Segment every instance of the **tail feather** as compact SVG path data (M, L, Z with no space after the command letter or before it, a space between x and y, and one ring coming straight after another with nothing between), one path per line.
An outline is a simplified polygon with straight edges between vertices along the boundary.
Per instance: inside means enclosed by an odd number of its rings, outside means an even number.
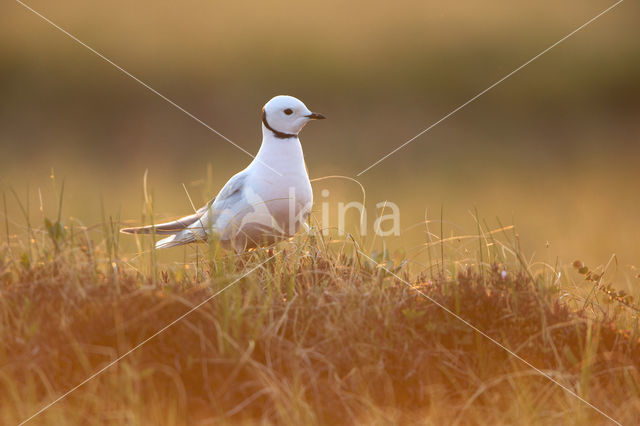
M130 234L149 234L153 233L161 235L175 234L185 229L200 219L204 213L203 208L197 212L191 215L183 217L174 221L155 225L151 225L139 227L122 228L119 232Z
M198 241L199 239L197 235L189 230L184 231L171 235L168 237L163 239L156 242L155 247L156 249L160 249L169 248L181 245L192 243Z
M168 237L157 241L155 245L156 249L168 248L190 243L206 238L206 234L203 228L189 229L189 227L199 221L206 212L206 207L203 207L193 214L188 216L183 217L174 221L153 225L138 227L123 228L119 232L130 234L150 234L154 233L158 235L169 235Z

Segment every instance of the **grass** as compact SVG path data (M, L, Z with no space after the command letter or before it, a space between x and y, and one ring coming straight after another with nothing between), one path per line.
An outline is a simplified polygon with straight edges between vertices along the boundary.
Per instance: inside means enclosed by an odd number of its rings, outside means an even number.
M29 182L24 199L10 189L3 193L4 237L0 241L0 424L18 424L202 303L208 302L32 420L33 424L444 424L605 424L607 419L441 309L416 290L448 308L623 424L640 424L638 324L637 280L616 276L617 256L601 267L589 267L616 247L623 271L640 256L634 232L637 227L636 166L638 41L630 2L625 5L456 117L374 175L364 175L371 200L392 200L402 204L403 241L384 244L404 251L373 251L369 241L302 235L277 247L236 256L203 245L161 253L153 252L149 239L120 241L120 217L147 223L192 210L176 180L207 197L248 160L141 89L19 6L8 11L0 44L6 66L0 78L4 100L2 181ZM446 6L410 0L400 8L341 6L339 17L334 4L271 4L268 10L230 3L188 8L142 3L124 19L118 9L42 9L43 13L248 149L257 143L259 105L275 93L292 92L332 117L332 125L305 133L305 152L315 176L358 171L602 9L586 4L567 5L549 14L547 5L537 3L477 8L470 3ZM535 237L521 241L513 228L488 226L475 211L472 236L457 229L469 203L519 222L519 232ZM43 197L37 181L42 165L65 169L74 219L62 215L64 184ZM146 189L143 203L136 183L141 165L150 166L154 185L163 189L153 204ZM426 205L447 205L447 217L423 221ZM342 181L331 193L336 200L350 199ZM573 253L582 259L573 266L554 258ZM199 172L210 160L211 164L204 182Z
M57 219L37 228L30 221L27 235L7 235L0 257L0 424L18 424L204 301L210 300L33 419L33 424L361 424L425 423L430 424L604 424L606 418L437 306L429 298L451 310L624 425L640 421L640 336L633 298L614 289L609 270L576 263L576 271L527 264L511 227L490 231L477 219L477 235L470 238L477 249L475 256L461 255L460 244L469 247L469 239L429 235L430 264L418 265L386 252L361 254L354 250L355 239L331 240L316 233L302 235L275 248L254 251L238 256L205 246L185 249L184 263L163 264L141 241L140 255L125 258L118 250L117 223L105 218L101 233L91 235L85 227L61 224L60 201Z

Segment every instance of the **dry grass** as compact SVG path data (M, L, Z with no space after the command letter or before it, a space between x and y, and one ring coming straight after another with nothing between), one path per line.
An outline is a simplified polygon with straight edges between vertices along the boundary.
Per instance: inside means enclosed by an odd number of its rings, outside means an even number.
M152 252L147 258L125 259L118 254L115 234L105 225L105 241L92 242L82 230L59 226L51 221L46 229L29 229L32 238L22 243L16 237L4 245L0 266L0 382L0 424L17 424L275 253L274 257L221 294L34 419L35 424L256 424L452 423L457 424L564 424L607 423L605 418L433 304L386 270L393 271L622 423L637 423L640 418L640 347L633 309L615 301L611 306L598 303L597 294L572 292L552 274L527 266L517 252L511 264L495 247L501 246L491 234L479 260L464 266L443 243L440 254L427 269L392 261L387 254L375 255L379 265L354 254L349 244L305 235L274 250L257 251L237 257L213 249L182 265L160 265ZM606 289L598 274L595 289Z
M144 240L138 247L118 240L116 215L139 222L141 168L151 168L158 210L173 216L189 211L180 181L205 200L248 160L228 144L215 138L16 4L0 17L0 50L4 54L1 180L29 188L22 204L5 201L0 248L0 424L18 424L256 266L249 275L34 419L33 424L604 424L607 419L467 327L388 272L388 268L624 424L640 424L639 337L636 303L619 288L638 296L638 280L612 277L614 265L576 272L555 258L574 254L591 264L617 249L622 269L638 260L636 198L639 79L636 3L627 3L448 122L372 175L364 175L370 201L394 200L403 207L403 236L386 245L406 252L376 254L366 249L383 267L354 254L353 240L331 241L307 235L276 248L235 257L202 246L157 255ZM259 138L259 105L277 92L293 93L332 117L332 125L305 132L305 152L314 176L356 173L605 7L576 1L552 8L540 2L445 3L408 0L389 8L342 2L276 2L263 9L238 3L159 4L147 1L121 7L81 4L34 7L252 152ZM466 238L458 228L472 203L488 214L515 218L528 238L520 242L511 231L492 233L483 225ZM42 172L53 166L72 182L68 211L94 227L61 217L55 181L53 204ZM446 206L447 215L425 232L426 206ZM332 200L350 199L342 182L331 190ZM199 179L208 163L212 172Z

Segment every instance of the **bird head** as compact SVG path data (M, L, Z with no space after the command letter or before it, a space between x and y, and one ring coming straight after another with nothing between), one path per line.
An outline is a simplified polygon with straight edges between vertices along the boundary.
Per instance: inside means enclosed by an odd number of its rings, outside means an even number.
M292 96L280 95L271 99L264 105L262 115L262 121L265 127L277 137L282 138L296 137L303 127L311 120L326 119L322 114L311 112L303 102Z

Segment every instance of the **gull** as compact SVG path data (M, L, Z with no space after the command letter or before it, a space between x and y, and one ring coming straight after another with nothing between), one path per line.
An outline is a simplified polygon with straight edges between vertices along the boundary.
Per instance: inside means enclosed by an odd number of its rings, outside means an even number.
M262 142L258 153L247 167L229 179L216 196L208 203L194 213L171 222L154 225L121 229L122 233L170 235L154 244L157 249L168 248L195 242L205 242L213 238L219 240L222 246L239 252L254 247L272 244L292 236L302 227L308 227L306 222L313 203L313 194L298 134L309 121L325 118L322 114L311 112L303 102L291 96L279 95L268 101L262 109Z

